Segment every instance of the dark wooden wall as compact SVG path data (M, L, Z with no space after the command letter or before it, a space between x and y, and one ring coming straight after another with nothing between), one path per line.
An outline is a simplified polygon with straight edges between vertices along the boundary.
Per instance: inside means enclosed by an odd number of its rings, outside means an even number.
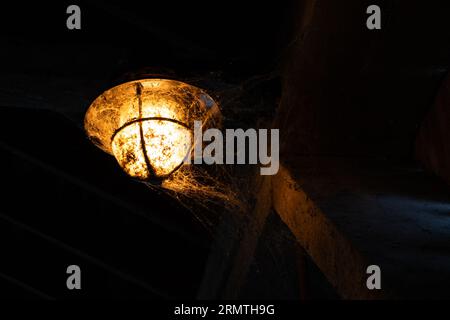
M417 158L429 169L444 179L450 184L450 77L449 75L442 85L433 106L427 115L421 126L417 139L416 146Z
M339 1L321 0L303 0L297 11L297 26L283 74L283 92L277 125L282 129L284 155L306 155L367 156L409 159L413 158L415 136L426 111L431 107L439 85L448 69L450 53L449 41L450 35L450 25L444 1L423 2L415 1L354 1L343 4ZM369 4L379 4L382 14L382 30L372 30L366 29L366 9Z

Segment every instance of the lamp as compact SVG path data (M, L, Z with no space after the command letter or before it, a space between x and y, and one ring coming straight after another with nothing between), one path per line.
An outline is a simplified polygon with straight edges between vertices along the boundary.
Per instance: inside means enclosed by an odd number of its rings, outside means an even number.
M159 182L165 179L182 166L184 162L192 157L194 121L202 121L204 128L220 122L220 111L214 100L202 89L180 81L165 79L143 79L124 83L108 90L95 99L86 112L84 126L87 136L97 147L114 156L121 167L131 177L146 181Z

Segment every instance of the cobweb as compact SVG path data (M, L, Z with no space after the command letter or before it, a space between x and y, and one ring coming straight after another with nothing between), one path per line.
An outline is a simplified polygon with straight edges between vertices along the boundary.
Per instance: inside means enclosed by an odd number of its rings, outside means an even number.
M145 182L147 186L153 190L164 193L174 199L182 206L189 210L193 215L211 234L216 222L225 214L230 218L241 219L244 214L252 209L254 196L254 176L258 167L254 165L235 165L223 164L205 165L185 164L159 185ZM223 117L222 130L226 128L238 128L247 129L269 124L276 105L272 96L267 97L264 93L264 84L274 79L275 75L272 73L254 77L237 85L231 85L218 82L213 84L209 83L209 88L213 87L213 95L219 107ZM205 87L203 78L190 79L189 83L201 87Z

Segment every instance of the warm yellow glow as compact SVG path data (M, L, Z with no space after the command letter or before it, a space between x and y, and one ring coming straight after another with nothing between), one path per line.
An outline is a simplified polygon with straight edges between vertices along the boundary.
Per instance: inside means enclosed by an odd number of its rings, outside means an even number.
M85 117L85 129L90 139L101 149L115 156L119 164L126 173L133 177L144 180L165 178L182 165L184 160L191 155L193 136L193 125L195 120L207 123L213 114L218 114L218 108L213 99L199 88L177 81L162 79L146 79L126 83L110 89L105 92L94 101L88 110Z
M168 175L177 167L181 164L190 150L192 140L190 131L186 128L178 124L161 120L149 120L142 123L145 151L156 176L160 177ZM139 123L133 123L120 131L116 134L112 142L112 147L113 153L122 168L131 176L146 179L150 178L151 174L147 166L141 142Z

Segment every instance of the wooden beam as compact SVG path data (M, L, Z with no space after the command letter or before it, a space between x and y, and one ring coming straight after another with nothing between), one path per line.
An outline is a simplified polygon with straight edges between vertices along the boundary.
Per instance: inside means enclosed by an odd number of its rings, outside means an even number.
M286 168L282 166L278 174L273 180L273 193L274 208L295 236L301 245L311 257L337 291L343 298L352 299L372 299L380 296L375 292L369 291L366 287L366 275L364 266L368 265L364 259L348 240L325 215L322 211L308 196L294 179Z

